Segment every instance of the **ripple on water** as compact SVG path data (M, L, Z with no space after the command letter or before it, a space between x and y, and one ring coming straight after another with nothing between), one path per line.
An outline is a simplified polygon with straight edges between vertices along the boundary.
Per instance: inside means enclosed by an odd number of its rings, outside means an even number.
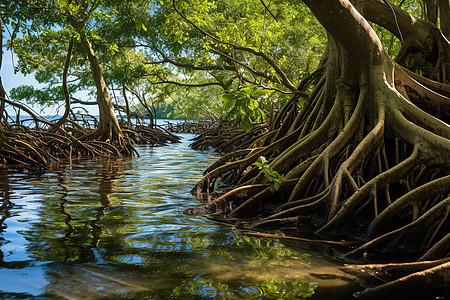
M319 279L309 274L313 268L315 273L322 272L324 266L340 265L330 260L318 261L320 254L299 246L295 248L270 239L245 236L231 226L215 223L201 216L188 216L183 214L183 210L199 203L189 192L205 169L218 158L217 154L207 151L195 151L188 148L189 141L185 138L181 143L163 147L138 146L140 157L133 159L99 159L81 160L41 175L0 170L0 203L10 201L15 205L5 213L0 233L0 298L99 298L157 298L161 299L212 298L240 299L260 297L261 293L270 298L285 298L293 294L304 297ZM194 135L184 135L190 139Z

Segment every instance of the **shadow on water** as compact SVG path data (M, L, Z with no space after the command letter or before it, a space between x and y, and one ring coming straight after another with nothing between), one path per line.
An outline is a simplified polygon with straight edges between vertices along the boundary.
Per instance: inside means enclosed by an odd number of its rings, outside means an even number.
M358 286L336 268L343 264L326 254L328 250L313 248L309 245L288 244L272 239L244 235L232 226L214 223L201 216L188 216L183 214L184 209L197 205L197 201L189 191L200 177L204 169L217 158L216 153L193 151L188 147L190 135L184 135L183 143L163 147L139 146L140 157L135 159L95 159L76 162L41 175L14 171L0 171L0 298L46 299L115 298L142 299L205 299L212 298L241 299L308 298L314 293L313 299L348 299Z

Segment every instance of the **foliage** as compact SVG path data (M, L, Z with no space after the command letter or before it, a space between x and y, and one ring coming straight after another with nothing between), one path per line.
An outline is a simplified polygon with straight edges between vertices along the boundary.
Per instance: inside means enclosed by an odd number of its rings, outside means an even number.
M5 24L14 28L22 26L23 30L20 38L15 37L13 47L20 59L18 69L25 74L34 73L39 82L46 85L42 90L49 95L47 105L63 100L62 93L56 91L56 86L60 86L64 55L69 38L76 35L67 20L67 14L79 20L86 19L86 32L100 61L108 87L112 90L121 90L124 86L129 90L146 90L148 106L170 107L170 117L188 119L239 118L245 130L249 130L254 122L260 122L271 109L270 101L280 107L288 97L284 94L273 92L270 98L261 98L257 101L251 93L261 90L290 92L281 82L269 79L278 75L268 61L241 48L246 47L262 53L274 61L295 86L316 67L324 50L326 39L323 29L305 5L291 1L275 0L267 4L274 19L258 0L242 1L235 0L225 1L196 0L182 1L95 1L94 5L84 7L65 0L54 1L33 1L33 5L27 6L15 1L9 6L1 7ZM69 74L71 93L94 90L85 55L80 44L76 44ZM400 48L401 42L385 29L375 25L375 29L390 55L394 57ZM423 2L418 0L396 0L392 2L417 16L423 16ZM28 97L24 88L12 92L19 99L27 99L29 104L44 103L44 97ZM192 88L188 86L174 87L177 83L202 84L202 88ZM170 58L184 66L169 64L166 58ZM132 101L139 107L137 97L129 92ZM215 97L222 94L223 109ZM116 100L122 105L124 100L119 92ZM191 24L196 25L211 35L205 35ZM188 23L174 8L192 23ZM262 106L261 99L268 103ZM216 86L206 86L215 82ZM95 97L93 92L89 96Z
M379 37L384 47L388 53L391 57L395 58L401 47L401 41L390 32L386 29L376 24L372 24L373 28ZM410 0L406 1L402 0L391 0L389 2L400 7L415 16L422 18L424 17L424 13L423 0Z
M266 120L266 115L263 110L259 106L259 100L267 95L266 91L262 90L254 90L251 88L247 87L241 89L237 91L232 92L223 95L220 99L223 103L223 111L228 113L229 115L233 115L238 116L241 122L242 127L244 131L249 131L253 126L253 122L258 122Z
M260 171L265 177L268 181L273 183L274 185L274 189L277 190L279 189L284 179L284 176L279 174L277 171L271 170L268 168L267 163L268 162L264 156L260 156L258 159L253 165L257 166L261 171Z
M250 47L263 51L273 57L290 78L301 79L303 74L297 74L298 70L310 71L317 65L324 47L323 30L307 8L302 4L283 1L275 1L268 5L279 21L274 20L258 0L246 1L233 0L212 2L206 1L176 1L177 8L195 24L210 32L220 40L227 43ZM267 67L267 63L260 58L245 52L237 51L230 46L218 42L199 34L197 30L184 21L180 26L168 27L167 34L187 48L197 50L185 54L191 59L195 60L197 64L209 64L211 60L217 59L216 49L224 52L257 69ZM166 23L179 24L182 20L172 9ZM293 66L298 66L295 72Z
M219 65L231 65L229 56L271 77L274 73L263 59L248 53L234 50L229 46L210 39L186 22L175 12L171 1L147 1L143 3L135 1L96 1L94 5L83 7L67 1L60 0L55 2L34 1L41 11L52 12L42 15L35 15L36 33L29 32L14 40L14 48L19 58L19 70L26 74L34 73L38 81L46 86L40 90L49 95L47 105L54 104L63 100L62 93L58 92L56 87L61 85L61 77L67 43L71 36L77 36L67 19L66 14L79 21L86 20L86 33L100 61L108 88L118 90L125 86L130 90L144 88L150 96L145 98L162 106L172 103L174 117L189 119L205 118L210 119L219 118L222 113L215 95L231 90L246 91L241 82L250 79L254 82L250 85L258 89L259 84L255 81L260 76L243 67L228 71L221 69ZM270 5L270 9L276 14L278 22L273 19L259 2L221 1L192 0L175 2L178 9L197 25L211 32L221 40L253 48L266 53L295 81L308 73L318 62L324 43L315 32L323 31L309 11L304 6L278 1ZM82 91L93 91L94 84L90 76L87 60L80 44L76 42L69 73L71 94ZM250 104L247 110L237 101L238 106L234 110L234 117L241 116L244 128L249 129L253 121L262 120L270 105L255 107L255 101L242 101ZM170 56L177 61L199 67L217 64L218 68L205 71L157 63ZM45 98L39 96L29 97L30 89L23 88L13 91L16 100L26 99L29 104L43 104ZM167 87L177 82L187 82L195 84L218 83L217 87L207 86L196 89ZM273 85L264 79L262 83L267 87ZM295 70L307 70L301 74L290 72ZM123 99L120 94L117 98L123 105ZM90 96L95 98L95 93L91 92ZM275 83L276 88L283 88ZM136 96L129 94L132 99ZM299 68L290 68L295 65Z

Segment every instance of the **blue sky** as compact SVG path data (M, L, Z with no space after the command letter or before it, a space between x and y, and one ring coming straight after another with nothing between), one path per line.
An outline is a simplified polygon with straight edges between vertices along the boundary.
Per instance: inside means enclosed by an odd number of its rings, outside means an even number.
M17 67L17 58L12 56L11 51L4 48L3 60L2 64L1 73L2 82L6 92L9 94L10 90L15 87L22 85L31 85L35 87L42 86L35 79L33 74L25 76L20 73L14 74L14 70L13 66L16 65ZM32 108L38 113L42 115L53 115L57 113L57 108L51 107L33 106ZM89 110L89 114L98 115L98 111L97 107L85 106L85 108ZM63 108L61 108L59 113L63 113ZM12 111L8 109L8 113L12 113Z

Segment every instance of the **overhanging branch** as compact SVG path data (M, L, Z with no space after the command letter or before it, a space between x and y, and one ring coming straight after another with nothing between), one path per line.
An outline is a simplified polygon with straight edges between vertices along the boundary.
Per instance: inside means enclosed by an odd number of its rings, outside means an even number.
M219 43L230 46L237 50L248 52L253 54L264 59L275 71L281 79L282 83L289 89L292 91L296 91L295 87L278 65L275 61L266 54L260 51L253 49L249 47L242 46L227 42L225 42L214 36L205 30L201 28L185 17L177 8L175 4L175 0L172 0L172 2L174 9L183 19L194 27L198 30L203 34L208 37Z
M173 81L161 81L157 82L152 82L152 84L173 84L178 86L191 87L197 87L216 86L221 86L223 89L223 85L221 83L215 82L202 83L196 84L192 84L184 83Z
M224 64L220 65L204 65L200 66L190 63L183 63L167 57L163 57L165 58L161 61L157 62L148 62L145 64L157 64L170 63L176 66L196 70L212 71L215 70L222 70L224 69L234 71L235 69L234 67L227 65Z

